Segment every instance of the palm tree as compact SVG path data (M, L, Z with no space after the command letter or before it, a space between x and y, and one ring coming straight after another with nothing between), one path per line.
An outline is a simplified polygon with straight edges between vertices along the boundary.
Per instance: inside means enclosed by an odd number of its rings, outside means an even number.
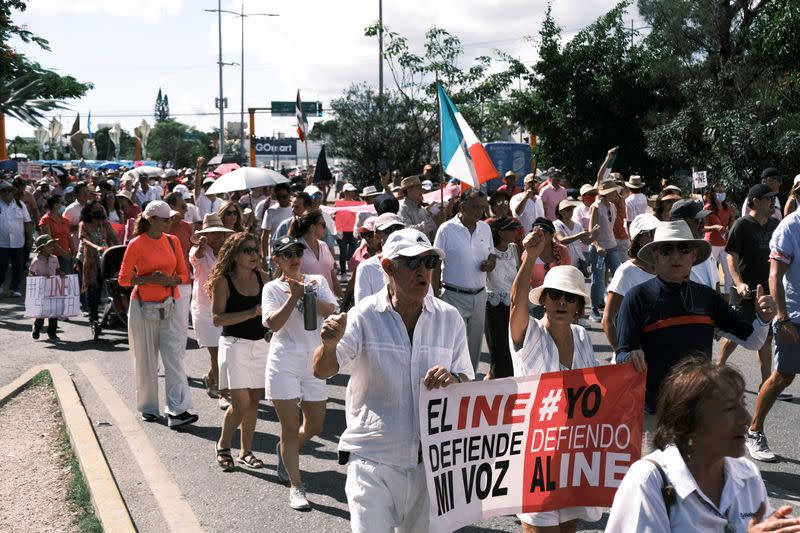
M45 117L43 113L57 109L63 109L64 107L61 101L53 99L43 99L39 97L46 92L45 83L36 75L29 74L12 79L0 78L0 160L7 159L8 155L6 147L5 128L5 115L10 116L33 126L40 126Z

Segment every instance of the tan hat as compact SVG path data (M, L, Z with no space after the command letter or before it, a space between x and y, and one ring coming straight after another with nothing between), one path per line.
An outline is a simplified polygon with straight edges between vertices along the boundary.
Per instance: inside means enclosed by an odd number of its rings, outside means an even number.
M661 243L669 242L674 243L685 242L693 244L697 250L697 258L693 265L697 265L705 261L711 255L711 246L709 242L703 239L695 239L690 228L684 220L678 220L680 221L666 222L661 223L655 230L653 241L644 246L638 253L638 258L648 264L653 264L654 255L657 251Z
M370 185L363 188L362 192L361 192L360 196L365 197L377 196L377 195L381 194L374 185Z
M405 178L401 181L400 188L404 190L417 185L421 186L421 181L419 176L415 175L411 176Z
M504 177L506 178L511 177L517 178L517 174L511 170L509 170L505 173Z
M559 212L563 210L577 207L584 204L581 202L569 199L565 199L560 201L557 209Z
M533 173L528 173L524 178L523 183L528 183L537 181L536 180L536 175Z
M614 181L609 180L601 183L597 193L601 196L605 196L614 192L619 192L619 188Z
M124 198L128 200L132 203L134 203L133 195L130 191L126 190L119 190L114 196Z
M530 302L536 305L542 305L542 295L545 289L553 289L576 295L582 297L584 301L588 301L590 297L586 294L584 277L580 270L573 266L569 265L559 265L548 270L542 285L530 291L529 296Z
M625 182L626 187L630 188L634 188L636 189L644 187L645 184L642 179L640 175L631 175L628 181Z
M199 237L205 234L217 232L226 233L233 233L233 230L225 228L219 216L215 213L209 213L204 216L202 225L202 229L197 231L191 236L190 241L195 244L199 241Z
M583 185L580 188L580 195L583 196L589 194L597 194L597 188L593 185L588 183Z

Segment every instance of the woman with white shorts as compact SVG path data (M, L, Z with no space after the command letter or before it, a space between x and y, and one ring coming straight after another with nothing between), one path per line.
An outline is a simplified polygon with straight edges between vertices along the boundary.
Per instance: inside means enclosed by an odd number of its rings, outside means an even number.
M196 232L190 239L194 246L190 249L189 258L194 274L194 278L190 311L193 325L199 346L207 348L210 356L210 367L207 373L202 378L208 395L212 398L219 398L218 377L218 345L222 328L214 325L211 310L211 299L205 288L210 274L216 262L216 256L225 240L232 231L224 227L217 214L206 214L203 221L202 229ZM224 401L227 409L228 401L220 397L220 402Z
M319 343L322 320L336 310L337 302L324 277L320 275L305 275L300 272L305 245L293 237L285 236L273 242L273 260L283 275L264 286L262 298L263 323L273 331L266 368L266 398L273 401L281 426L281 437L276 449L278 460L277 473L282 482L290 482L290 507L297 510L306 510L310 508L301 479L299 464L299 447L322 430L327 400L326 382L313 376L313 352ZM304 328L304 290L307 285L312 286L316 295L317 327L309 331ZM302 427L300 420L301 410L303 417Z
M220 250L219 256L207 282L207 289L212 298L212 318L215 326L223 326L218 346L219 388L221 395L229 395L231 404L225 412L220 437L216 444L216 458L219 465L226 472L235 468L230 449L233 433L241 426L239 462L253 468L263 468L265 464L252 453L252 444L257 418L259 402L264 393L264 373L266 358L265 328L261 323L260 294L268 275L259 269L258 243L253 235L241 232L232 235L227 239Z

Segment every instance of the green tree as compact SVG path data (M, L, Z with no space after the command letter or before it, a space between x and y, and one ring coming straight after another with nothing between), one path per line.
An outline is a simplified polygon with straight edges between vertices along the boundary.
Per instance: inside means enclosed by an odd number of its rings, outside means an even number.
M174 167L192 167L198 155L202 155L208 159L212 155L209 147L211 134L200 134L200 140L194 141L188 141L184 139L186 133L199 133L192 127L188 126L173 119L169 118L156 124L150 133L148 141L148 155L155 160L164 163L171 162Z
M162 98L162 92L160 88L159 89L155 103L154 116L155 122L158 123L165 120L169 118L169 104L168 97L165 93Z

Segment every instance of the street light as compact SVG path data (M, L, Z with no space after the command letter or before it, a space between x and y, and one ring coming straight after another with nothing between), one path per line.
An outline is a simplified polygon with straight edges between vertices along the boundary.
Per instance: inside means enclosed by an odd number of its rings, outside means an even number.
M245 156L244 114L244 19L250 17L258 16L273 17L279 16L279 14L271 13L244 13L244 5L242 4L240 13L221 9L220 0L218 0L218 10L204 10L211 12L217 12L220 19L220 64L221 60L221 13L231 14L241 19L241 59L240 63L241 77L241 96L240 119L240 153L243 160ZM222 66L220 66L220 101L222 101ZM222 109L220 112L220 123L221 131L223 126ZM221 132L220 136L220 143L222 144L223 138ZM218 153L223 153L223 149Z

